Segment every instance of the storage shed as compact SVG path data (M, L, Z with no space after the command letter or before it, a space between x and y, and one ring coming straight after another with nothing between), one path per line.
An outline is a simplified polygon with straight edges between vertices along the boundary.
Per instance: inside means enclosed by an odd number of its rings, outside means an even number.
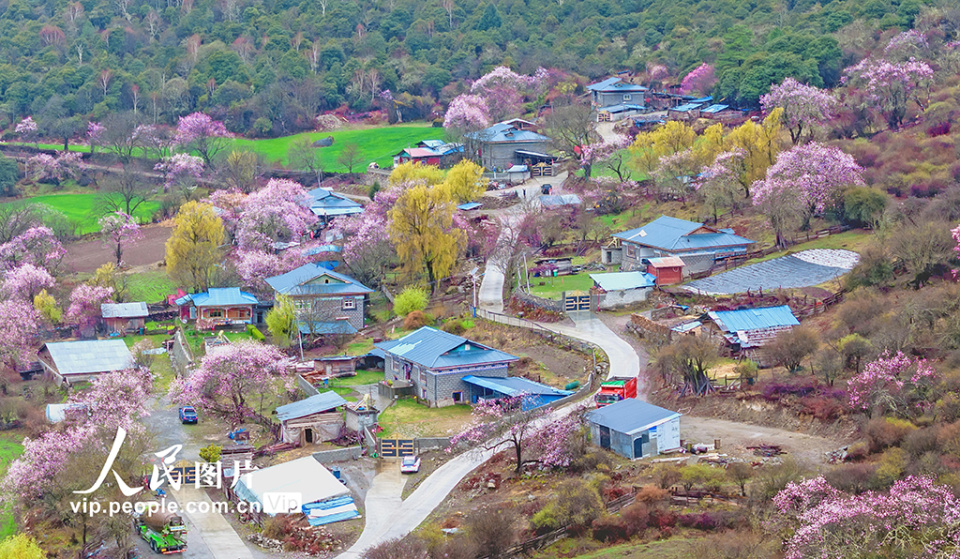
M725 311L712 311L699 318L714 336L720 336L733 351L754 349L764 346L781 332L791 329L800 324L788 305L782 305L773 307L749 308Z
M149 314L148 308L146 302L135 302L131 303L105 303L101 305L101 314L107 333L120 333L135 332L145 327L145 321Z
M477 403L483 400L496 399L507 397L522 397L522 410L526 411L540 407L573 394L571 391L558 389L521 377L511 377L501 378L469 375L462 378L463 382L471 386L470 403Z
M56 381L68 384L80 381L91 381L99 375L115 371L131 368L134 364L132 355L123 340L114 339L112 340L100 340L57 342L49 342L41 348L38 359L41 365Z
M344 419L338 408L346 404L346 400L335 392L328 391L276 408L277 417L281 424L281 441L288 443L294 443L302 445L316 443L334 439L338 437L344 425Z
M602 448L610 450L630 459L639 459L658 455L664 451L680 448L680 413L671 411L631 397L586 413L586 418L589 425L593 442Z
M683 274L684 262L681 258L674 256L648 258L647 273L652 274L656 279L656 285L659 286L681 283L683 280Z

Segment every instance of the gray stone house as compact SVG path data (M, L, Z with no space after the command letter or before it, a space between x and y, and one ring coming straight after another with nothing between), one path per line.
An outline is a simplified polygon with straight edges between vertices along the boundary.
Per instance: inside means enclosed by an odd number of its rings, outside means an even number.
M319 263L310 263L283 274L265 279L267 284L274 289L275 294L288 296L297 308L301 332L314 335L345 334L355 333L364 327L364 303L366 295L374 291L352 278L328 269Z
M630 105L639 106L641 111L645 103L644 95L648 88L627 82L617 77L612 77L597 83L591 84L585 88L591 93L591 101L594 107L599 109L621 105Z
M389 382L406 381L412 383L419 399L432 408L472 402L476 387L464 381L464 377L471 376L491 378L508 378L509 364L518 361L517 357L458 336L429 327L423 327L398 339L381 342L374 345L385 352L385 379Z
M621 271L646 270L650 258L672 256L680 257L684 264L683 273L688 275L708 270L712 268L716 260L747 252L754 241L736 235L732 229L717 229L704 224L666 216L662 216L641 227L612 235L620 245L619 254L605 254L604 258L621 264ZM615 252L608 248L606 252L610 253Z
M518 119L513 120L501 122L480 131L467 133L464 137L467 153L478 158L482 166L488 169L505 171L515 165L535 165L542 162L551 165L556 158L549 154L553 140L532 130L532 123Z

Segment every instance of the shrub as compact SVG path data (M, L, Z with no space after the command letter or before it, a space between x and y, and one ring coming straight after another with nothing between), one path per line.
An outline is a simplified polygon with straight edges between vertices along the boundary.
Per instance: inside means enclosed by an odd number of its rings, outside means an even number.
M876 418L869 421L864 430L871 452L878 452L889 447L899 445L911 431L916 430L916 426L908 421L899 419L886 417L887 418Z
M443 325L442 330L449 333L460 336L466 332L466 328L461 320L450 320Z
M840 417L844 413L845 408L842 401L834 398L818 397L806 397L799 400L802 407L802 412L808 414L821 421L831 421Z
M209 463L214 463L220 460L222 450L222 446L212 444L205 447L201 448L199 452L200 458Z
M649 518L649 524L662 531L666 529L671 528L677 523L677 516L674 512L664 509L656 509L651 512Z
M422 311L426 308L429 301L429 297L423 288L409 287L395 297L393 309L398 316L406 316L410 313L416 311Z
M644 485L637 493L635 497L636 502L653 504L658 503L666 499L669 494L667 490L651 485ZM679 471L676 471L678 477L676 481L679 481Z
M832 468L825 473L824 477L829 484L839 490L850 493L858 494L873 488L874 477L877 469L875 465L866 463L855 463L851 464L845 464Z
M940 430L938 426L934 426L909 432L904 439L902 446L911 456L918 458L928 452L934 452L939 450L939 443L938 441Z
M257 328L253 324L248 324L246 330L250 334L252 338L258 341L265 341L265 335Z
M725 474L723 470L706 464L694 464L685 466L680 469L681 477L681 482L688 491L694 486L700 486L707 490L718 491L725 478Z
M658 486L663 489L668 489L680 481L681 476L679 468L674 464L663 463L656 466L653 476L656 481Z
M628 537L641 535L649 524L650 512L649 507L644 502L635 502L621 510L620 514L627 532Z
M864 459L868 457L870 453L868 444L862 441L858 441L850 445L847 450L847 461L856 462Z
M564 525L569 526L574 533L581 531L587 527L604 512L604 507L597 489L591 485L580 479L574 479L566 482L559 488L553 501L546 506L531 519L531 523L539 533L545 533Z
M879 490L884 490L888 488L896 481L902 477L909 463L909 458L907 452L900 448L889 448L883 455L877 466L875 474L875 488Z
M485 509L476 511L467 518L466 526L468 537L475 547L478 556L485 556L498 557L513 544L516 536L515 526L517 519L515 512L509 509L503 510Z
M960 457L960 420L956 422L943 426L938 435L938 442L943 452L948 453L956 457Z
M424 544L418 537L410 536L403 539L395 539L389 540L366 550L362 555L362 559L430 559Z
M560 527L560 521L558 517L558 511L556 505L552 503L544 507L534 515L530 520L531 525L535 530L539 534L547 533Z
M428 324L430 321L427 315L421 311L415 310L406 315L403 324L404 328L408 330L412 330L420 328Z
M608 543L614 543L626 540L630 537L624 521L621 517L610 515L605 515L594 520L591 525L592 531L592 537L596 540Z

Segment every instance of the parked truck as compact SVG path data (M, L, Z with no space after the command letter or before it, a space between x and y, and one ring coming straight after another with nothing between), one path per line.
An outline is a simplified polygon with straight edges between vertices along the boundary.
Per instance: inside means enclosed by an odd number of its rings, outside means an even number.
M153 551L164 555L184 552L187 547L186 538L186 528L181 517L173 512L159 510L145 512L134 519L135 528L141 538L147 542Z
M628 377L626 378L612 378L601 383L600 391L595 396L597 408L612 404L627 398L636 398L637 394L637 377Z

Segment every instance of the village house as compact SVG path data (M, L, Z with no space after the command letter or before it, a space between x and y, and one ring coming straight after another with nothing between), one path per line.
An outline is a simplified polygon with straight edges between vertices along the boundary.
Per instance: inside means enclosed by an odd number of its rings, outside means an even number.
M483 167L492 170L502 171L517 165L535 165L542 162L552 164L556 157L548 154L553 140L530 129L533 124L519 119L514 119L496 124L480 131L467 133L465 139L471 153L476 153Z
M644 95L648 88L627 82L618 77L612 77L602 81L589 85L585 88L590 92L592 105L602 112L607 108L619 105L631 105L638 106L642 109L645 102Z
M610 309L635 303L645 301L654 289L655 285L655 277L647 272L639 271L619 272L590 274L590 278L594 281L594 288L597 293L597 308L601 310Z
M700 318L704 331L709 335L720 340L732 353L743 352L762 365L765 357L755 350L764 346L780 333L789 330L800 324L788 305L772 307L752 308L724 311L710 311Z
M399 381L412 383L415 393L422 402L431 407L439 407L456 404L465 404L473 401L474 387L463 380L465 376L508 378L509 364L519 361L517 357L458 336L425 326L396 340L383 341L374 345L385 352L385 381L392 383Z
M56 342L47 342L40 350L38 360L45 371L58 383L67 384L83 381L91 381L100 375L133 367L134 360L124 341L117 339L110 340L95 340Z
M303 445L323 442L335 439L339 436L344 426L344 418L340 408L348 403L334 391L326 391L296 402L277 407L276 414L281 426L280 434L282 442Z
M683 282L683 274L684 262L681 258L674 256L648 258L647 272L655 277L657 286L669 285Z
M622 271L647 270L650 258L670 256L678 257L684 262L683 273L687 275L710 270L718 259L746 253L754 241L736 235L732 229L719 229L707 226L703 223L694 222L662 215L655 220L641 227L612 235L620 244L620 251L608 248L611 263L620 263Z
M355 333L364 327L364 301L366 296L374 291L350 277L333 271L317 263L310 263L278 276L274 276L266 279L267 284L274 290L276 295L283 295L289 297L298 310L301 332L319 335L328 334L344 334Z
M363 212L363 206L345 195L326 188L316 188L306 192L310 199L310 210L325 223L337 217L355 215Z
M148 308L146 302L134 302L132 303L105 303L101 305L101 315L106 333L111 333L122 334L141 331L145 326L145 321L149 314Z
M365 394L360 400L353 402L348 402L345 406L345 426L348 432L359 434L365 429L374 429L378 423L378 416L379 412L373 404L370 394Z
M585 416L590 429L592 441L602 448L610 450L631 460L654 456L680 447L680 413L665 409L634 398L627 398L618 402L590 411Z
M207 329L212 330L219 326L251 324L255 322L254 318L257 317L259 323L259 313L254 314L259 302L255 295L242 291L237 287L211 288L206 292L194 294L186 294L174 301L180 308L180 320L196 320L197 330Z
M441 140L423 140L414 147L406 148L394 156L394 166L405 163L411 162L442 167L447 167L455 163L462 158L464 147L462 143L447 143Z

